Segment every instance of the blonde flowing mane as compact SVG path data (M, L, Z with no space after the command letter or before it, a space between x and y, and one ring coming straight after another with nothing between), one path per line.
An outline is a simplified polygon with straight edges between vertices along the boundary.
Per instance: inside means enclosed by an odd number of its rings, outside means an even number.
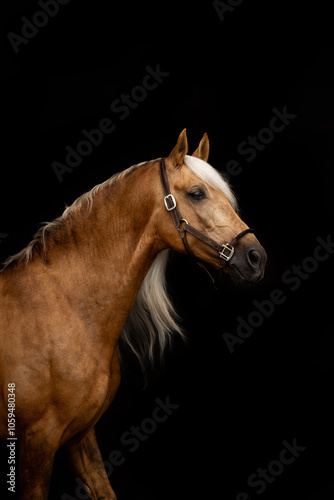
M121 351L125 348L130 348L137 358L143 371L147 370L148 365L153 365L157 350L162 356L174 333L178 334L184 338L184 334L179 324L179 318L166 288L166 268L170 250L164 250L157 255L142 284L133 307L123 328L120 338ZM131 173L131 170L156 161L152 160L131 167L127 170L112 177L81 196L72 205L68 206L60 217L40 228L31 242L19 253L7 259L1 272L16 262L23 261L30 262L34 251L45 252L47 240L65 225L70 222L72 217L79 213L88 213L92 208L96 195L103 190L113 188L117 185L118 178L126 173ZM187 167L205 182L223 192L235 210L237 210L237 204L236 199L229 185L219 173L212 166L200 159L186 155L184 161Z

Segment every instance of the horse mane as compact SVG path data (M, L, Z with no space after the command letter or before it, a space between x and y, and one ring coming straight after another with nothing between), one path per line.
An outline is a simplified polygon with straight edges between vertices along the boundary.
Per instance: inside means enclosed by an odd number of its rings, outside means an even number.
M44 222L35 234L31 242L19 252L6 259L0 272L1 273L13 264L23 261L27 263L33 258L34 252L37 252L41 255L45 254L46 250L47 241L69 223L71 219L80 213L84 216L84 213L89 214L92 208L95 196L99 191L107 189L111 187L123 173L124 172L117 173L102 183L97 185L87 192L80 196L69 206L67 206L61 216L50 222Z
M178 323L179 316L176 312L167 290L166 283L166 268L169 256L170 250L164 250L158 254L144 279L134 304L128 316L120 337L120 352L127 346L135 354L144 373L146 373L148 365L154 365L157 349L162 359L166 347L170 342L173 334L177 333L184 338L184 334Z
M166 268L170 250L164 250L158 254L144 279L134 304L129 314L120 336L120 353L125 348L129 348L137 358L144 373L147 371L148 365L153 365L157 348L162 356L174 333L186 338L178 322L178 315L168 293L166 285ZM113 185L117 186L117 180L122 176L128 175L134 170L160 159L157 159L135 165L120 173L116 174L106 181L98 185L78 198L68 207L64 211L62 215L53 221L45 224L38 230L33 239L23 250L7 259L1 272L13 264L22 261L29 262L32 258L35 251L41 253L45 252L47 241L79 213L83 214L91 211L97 193L105 189L110 189ZM237 212L237 201L229 185L217 170L203 160L187 155L184 162L197 176L210 185L222 191Z

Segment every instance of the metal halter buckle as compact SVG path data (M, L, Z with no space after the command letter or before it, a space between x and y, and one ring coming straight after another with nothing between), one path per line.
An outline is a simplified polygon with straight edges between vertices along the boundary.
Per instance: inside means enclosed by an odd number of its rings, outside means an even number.
M168 194L168 195L164 197L164 203L167 210L167 211L171 211L175 209L176 207L176 201L173 195L172 194ZM168 206L167 200L170 200L172 202L172 206Z
M234 247L227 243L223 245L222 244L222 249L219 253L220 257L224 259L225 261L229 261L232 257L234 253ZM229 253L226 255L224 252L226 249Z

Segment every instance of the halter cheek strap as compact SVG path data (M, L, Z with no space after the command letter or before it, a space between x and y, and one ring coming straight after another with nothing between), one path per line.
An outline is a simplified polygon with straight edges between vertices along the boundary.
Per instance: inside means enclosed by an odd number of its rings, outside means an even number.
M188 243L186 235L188 232L205 243L213 248L218 252L220 260L220 268L222 268L227 262L231 260L234 254L235 248L239 240L247 233L255 233L252 229L248 228L238 234L230 243L220 244L194 227L189 224L187 220L183 218L179 210L178 210L176 201L174 197L170 192L170 190L165 163L165 158L160 158L159 167L161 181L165 195L164 202L166 209L171 215L175 226L179 232L181 238L184 246L188 254L194 258L195 258ZM201 265L206 270L213 281L212 276L202 264Z

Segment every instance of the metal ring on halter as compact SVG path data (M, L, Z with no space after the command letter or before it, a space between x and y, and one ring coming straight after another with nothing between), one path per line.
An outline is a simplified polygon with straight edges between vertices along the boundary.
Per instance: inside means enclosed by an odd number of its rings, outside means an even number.
M186 241L186 233L185 229L180 225L184 222L188 227L189 225L189 224L187 220L183 218L181 218L177 227L177 228L188 253L189 253L190 250Z

